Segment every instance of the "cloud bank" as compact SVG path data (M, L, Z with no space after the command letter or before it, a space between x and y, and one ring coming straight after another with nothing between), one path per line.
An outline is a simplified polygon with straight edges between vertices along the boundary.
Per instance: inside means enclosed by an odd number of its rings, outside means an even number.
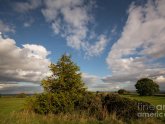
M1 33L0 36L0 82L17 82L21 81L30 82L40 82L41 79L47 74L48 70L48 66L50 63L49 59L47 57L50 52L46 50L47 49L40 45L30 44L25 44L21 47L16 46L16 42L14 39L8 38L4 38Z
M139 78L146 77L150 77L158 81L164 82L163 86L161 88L165 88L165 79L164 81L165 73L165 65L160 60L165 58L165 6L165 2L164 0L154 1L149 0L144 6L140 6L133 4L130 7L128 11L128 18L126 24L123 29L123 31L120 38L115 42L110 51L106 60L108 66L112 71L112 75L104 78L104 82L112 82L114 85L116 81L117 82L123 85L127 82L130 82L135 83Z

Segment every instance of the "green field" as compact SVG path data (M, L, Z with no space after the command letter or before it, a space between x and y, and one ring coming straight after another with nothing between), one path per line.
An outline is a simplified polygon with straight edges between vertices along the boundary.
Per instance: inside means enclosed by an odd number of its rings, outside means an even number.
M22 109L23 107L23 105L25 98L11 98L5 97L7 98L0 98L0 116L7 115L14 111L18 111Z
M2 97L1 99L0 97L0 124L80 124L78 123L85 124L123 124L125 123L120 120L119 120L114 116L116 115L112 115L109 117L104 121L99 121L89 117L77 115L75 114L71 114L51 115L53 114L45 115L40 115L32 113L27 112L22 110L25 102L25 98L6 97ZM165 97L159 97L155 96L151 97L141 97L134 95L135 96L129 95L124 95L124 97L128 97L134 99L145 101L149 102L155 105L160 104L165 104ZM151 119L132 121L132 123L130 124L143 124L141 123L150 124L159 124L164 123L157 120L150 118Z
M124 97L131 98L129 99L134 99L142 101L148 102L154 105L161 105L159 104L163 105L164 104L165 106L165 96L141 96L134 94L132 95L121 95Z
M121 95L124 97L137 100L140 101L148 102L155 106L155 108L158 104L159 105L163 108L160 108L163 110L159 110L158 113L161 113L159 112L164 113L164 117L160 119L162 119L165 120L165 96L164 95L156 96L140 96L136 94L132 94L134 95Z

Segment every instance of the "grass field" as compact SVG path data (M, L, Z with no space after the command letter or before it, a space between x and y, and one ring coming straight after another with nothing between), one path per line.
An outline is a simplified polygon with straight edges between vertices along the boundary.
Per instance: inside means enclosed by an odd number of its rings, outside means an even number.
M124 97L131 98L129 99L134 99L142 101L148 102L154 105L161 105L159 104L163 105L164 104L165 106L165 97L163 96L140 96L138 95L135 94L131 95L121 95Z
M132 94L134 95L121 95L124 97L137 100L142 101L148 102L155 106L155 107L159 105L163 108L159 108L162 109L162 110L157 111L160 113L161 112L165 114L165 100L165 96L164 95L154 96L140 96L136 94ZM165 120L165 115L164 116L162 119Z
M25 99L26 98L16 98L12 97L10 98L6 97L2 98L4 97L0 98L0 124L80 124L78 123L85 124L123 124L125 123L121 120L118 120L115 115L112 115L108 117L107 118L105 121L99 121L93 118L83 115L82 116L75 114L71 114L51 115L53 114L45 115L40 115L32 113L26 112L27 111L22 111L24 105ZM159 104L165 104L165 97L155 97L157 96L151 97L143 97L128 95L124 95L124 97L128 97L134 99L145 101L149 102L156 105ZM156 119L149 118L150 119L141 120L134 121L136 120L134 120L130 123L133 124L143 124L141 123L148 124L162 124L164 123Z
M0 114L1 116L6 115L7 115L12 112L14 111L18 111L22 109L23 108L23 104L25 100L25 98L13 98L3 97L5 98L0 98L0 111L1 109Z

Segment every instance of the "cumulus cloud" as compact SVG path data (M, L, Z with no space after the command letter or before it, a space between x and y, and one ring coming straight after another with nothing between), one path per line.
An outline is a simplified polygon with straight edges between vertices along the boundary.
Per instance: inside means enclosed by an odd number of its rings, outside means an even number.
M97 75L92 75L87 73L83 73L82 76L82 78L85 84L88 88L88 90L93 91L114 91L120 88L118 84L112 86L108 81L108 83L103 80L102 77L96 76Z
M0 21L0 32L7 33L9 32L14 33L15 32L14 27L9 25L5 23L1 20Z
M85 4L85 1L83 0L44 0L45 8L41 10L44 16L49 23L51 23L54 33L60 35L66 39L67 43L67 45L78 50L82 49L83 50L85 51L86 55L91 56L96 56L101 54L105 48L107 41L107 39L105 35L104 34L98 35L99 36L92 40L97 42L93 45L89 43L88 35L90 35L90 31L88 27L91 22L95 20L94 19L91 13L92 7L93 9L94 3L92 2L88 3L90 4Z
M153 1L150 0L143 6L132 4L130 7L128 11L128 18L126 24L123 29L121 36L117 41L112 47L106 60L109 67L112 71L112 76L106 77L103 81L110 82L122 82L124 83L130 81L135 83L136 80L142 77L151 77L151 78L156 76L157 77L157 81L160 81L160 77L165 74L165 66L161 63L160 63L159 59L165 58L165 9L165 0Z
M84 51L86 56L97 56L101 54L104 50L106 46L108 39L105 34L97 34L94 32L95 31L90 29L91 25L90 24L96 23L92 14L92 10L95 6L95 2L93 0L88 2L84 0L29 0L26 2L17 2L13 5L15 11L23 13L31 11L40 7L43 15L48 23L50 23L54 33L57 35L59 35L64 38L67 42L68 46L78 50L82 50ZM33 22L32 20L24 22L24 27L30 27ZM96 34L92 39L90 38L94 35L92 34Z
M26 2L16 2L13 7L14 7L14 9L15 11L23 13L26 12L33 10L41 6L42 2L42 0L29 0Z
M0 81L3 82L8 82L12 81L19 82L17 81L34 82L40 82L41 79L47 74L48 70L48 66L50 63L49 59L47 57L50 52L46 50L47 49L40 45L30 44L25 44L21 47L16 46L16 42L14 39L8 38L4 38L1 33L0 36Z
M96 44L92 45L88 43L87 43L82 47L85 49L87 57L88 56L96 56L100 55L100 52L101 54L106 46L107 40L107 39L105 35L101 35L98 37L98 41L94 43Z

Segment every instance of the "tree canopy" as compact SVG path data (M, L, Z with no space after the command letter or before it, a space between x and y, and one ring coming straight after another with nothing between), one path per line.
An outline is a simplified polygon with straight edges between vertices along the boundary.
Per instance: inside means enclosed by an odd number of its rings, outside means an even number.
M137 88L137 93L138 93L142 96L149 96L153 95L158 92L159 92L159 85L152 80L152 79L147 78L143 78L139 80L138 80L136 84L135 83L136 90Z
M118 92L118 94L124 94L129 93L124 89L119 89Z
M85 90L84 84L81 77L80 68L71 60L71 56L64 54L58 61L56 64L53 64L53 63L49 66L50 70L52 73L52 75L42 80L42 86L43 86L45 91L49 93L59 93L61 92L69 94L72 98L76 98L82 95L82 94Z

